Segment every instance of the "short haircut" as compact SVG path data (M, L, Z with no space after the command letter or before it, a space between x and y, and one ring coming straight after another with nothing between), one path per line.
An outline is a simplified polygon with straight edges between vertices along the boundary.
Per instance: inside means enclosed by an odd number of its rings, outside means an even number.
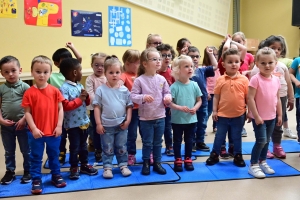
M277 59L276 54L274 50L268 47L264 47L260 49L259 49L255 56L255 61L258 61L260 56L263 55L272 55L277 62Z
M188 53L186 54L189 54L191 52L198 52L200 55L200 53L197 47L193 46L189 46L188 49Z
M236 55L240 56L239 51L236 49L228 48L230 49L228 49L223 53L222 57L223 63L225 61L226 57L232 55Z
M184 55L180 55L179 57L175 58L172 64L172 68L171 75L176 79L174 80L178 80L179 78L180 64L181 66L182 61L187 60L191 62L192 63L193 63L192 58L190 56Z
M71 71L76 70L80 65L80 63L77 59L73 58L66 58L65 60L64 58L60 64L60 71L65 78Z
M106 72L110 66L115 65L113 64L118 64L120 67L121 72L122 70L122 63L121 63L116 55L110 55L112 56L107 56L104 63L104 73L106 73Z
M45 63L50 65L50 71L52 71L52 61L48 57L43 55L39 55L39 56L34 57L31 63L31 70L33 70L33 67L35 63Z
M64 58L62 59L68 58L72 58L72 54L68 51L69 50L65 48L61 48L57 50L56 50L53 55L52 58L53 62L60 62L61 59Z
M158 46L157 45L156 49L161 52L164 51L170 51L172 55L172 61L175 57L175 52L172 46L168 44L162 44Z
M20 68L20 63L18 59L16 57L8 55L8 56L3 57L0 61L0 71L2 69L2 65L7 64L5 63L16 62L18 67Z
M104 59L108 56L104 53L100 52L92 54L91 55L91 63L93 63L96 58L103 58Z

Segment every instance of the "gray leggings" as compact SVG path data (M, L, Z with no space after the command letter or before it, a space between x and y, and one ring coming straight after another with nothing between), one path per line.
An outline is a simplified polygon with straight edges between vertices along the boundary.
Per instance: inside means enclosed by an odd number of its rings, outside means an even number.
M272 137L272 142L275 144L280 144L281 142L283 130L282 129L282 125L280 126L276 126L276 124L275 125L275 127L271 137ZM280 97L281 101L282 109L282 122L283 124L284 120L286 113L287 97L287 96L283 97ZM275 124L276 122L277 124L277 116L276 119Z

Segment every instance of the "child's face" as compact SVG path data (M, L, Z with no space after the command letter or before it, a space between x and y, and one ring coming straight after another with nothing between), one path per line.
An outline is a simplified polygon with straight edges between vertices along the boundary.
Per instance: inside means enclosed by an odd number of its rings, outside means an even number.
M199 53L200 52L189 52L188 55L189 56L192 58L193 62L195 68L198 68L199 62L199 61L201 57Z
M45 63L35 62L37 63L34 63L31 73L34 78L36 85L40 87L46 85L47 82L51 74L51 68L49 64Z
M161 63L162 61L159 53L157 52L149 52L147 56L148 58L148 60L143 62L143 64L145 68L146 72L152 73L155 74L161 67Z
M226 74L229 76L234 76L236 74L240 67L240 56L238 55L227 55L225 59L222 63L222 64L226 71Z
M104 73L104 58L94 58L93 63L91 65L93 69L95 76L99 77L103 75Z
M18 82L19 80L19 74L21 74L22 70L23 69L18 66L16 61L11 61L13 62L10 62L3 64L1 68L1 72L2 76L6 79L7 82L13 84Z
M162 61L161 71L165 71L171 63L172 59L172 55L170 50L166 51L167 50L163 50L162 52L161 50L161 55L163 60Z
M279 58L281 54L282 50L282 46L280 42L274 42L273 44L268 47L272 49L275 51L277 59L278 58Z
M151 39L150 43L148 43L147 48L152 47L156 48L158 46L162 44L162 40L161 37L157 36L153 36Z
M121 68L120 64L116 64L118 63L114 64L108 67L108 68L105 73L105 75L109 84L112 85L116 85L120 79L121 75Z
M232 40L243 45L245 45L245 41L243 39L240 35L236 35L233 39L232 37Z
M125 71L129 73L137 74L138 68L140 64L140 60L136 60L138 61L132 62L126 61L125 64L125 69L126 69Z
M193 71L193 63L189 60L186 59L186 60L181 61L179 68L179 78L186 79L188 79L192 77L194 69Z
M260 74L266 77L269 77L272 73L274 70L277 63L277 62L274 56L270 55L260 55L257 61L256 60L256 65L259 69L260 70Z
M79 64L76 69L74 74L75 76L75 81L76 81L80 82L82 77L82 66Z

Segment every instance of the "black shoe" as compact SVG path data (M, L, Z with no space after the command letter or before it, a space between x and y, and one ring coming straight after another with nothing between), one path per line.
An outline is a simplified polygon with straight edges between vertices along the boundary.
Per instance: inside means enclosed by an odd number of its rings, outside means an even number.
M197 151L196 144L194 144L193 143L192 152L196 152Z
M150 173L150 160L149 159L145 159L143 162L143 165L141 173L144 175L149 175Z
M232 145L230 145L228 149L228 153L230 157L234 157L234 146Z
M209 165L214 165L219 162L219 155L213 151L210 153L210 157L206 160L206 164Z
M87 174L91 176L91 175L95 175L98 174L98 170L93 167L92 165L88 164L82 164L80 168L80 173L82 173Z
M5 185L6 185L10 184L14 179L15 181L15 172L13 171L7 170L4 176L1 180L1 183Z
M29 171L24 171L23 177L21 179L21 183L27 183L31 182L31 176Z
M56 174L58 175L52 175L51 181L54 186L58 188L61 188L66 186L67 184L65 180L64 182L64 180L60 174Z
M70 169L70 173L69 178L72 180L76 180L80 178L80 175L78 171L78 167L71 167Z
M42 183L41 179L36 179L32 181L32 186L31 193L37 195L41 194L42 192Z
M246 165L243 159L242 154L239 153L235 155L234 158L233 162L236 166L241 167L245 167Z
M61 166L65 164L66 152L60 152L59 157L59 161Z
M97 162L102 162L102 150L100 149L95 149L95 153L94 154L96 163Z
M158 174L162 174L162 175L166 174L166 170L160 165L162 164L158 162L154 162L153 165L153 171L157 172Z
M182 172L183 171L182 164L182 159L180 158L176 158L176 160L174 162L174 171L177 172Z
M210 148L203 142L204 143L200 142L202 143L197 143L196 145L196 149L202 151L210 151Z
M192 164L192 159L188 157L186 157L184 161L184 168L188 171L193 171L194 169L193 162Z

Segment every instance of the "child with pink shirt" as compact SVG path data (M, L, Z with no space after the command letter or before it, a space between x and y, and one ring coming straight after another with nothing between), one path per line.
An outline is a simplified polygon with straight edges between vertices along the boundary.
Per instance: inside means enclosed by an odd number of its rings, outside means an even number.
M170 104L172 100L168 83L164 77L156 73L161 67L161 63L162 59L160 53L154 48L150 47L142 52L140 60L140 65L138 71L138 76L135 80L130 95L133 102L139 104L140 127L142 132L142 144L143 142L142 153L143 165L141 174L146 175L150 175L150 154L153 149L153 157L154 161L152 170L160 174L166 174L166 170L161 165L162 136L164 132L165 124L165 105Z
M276 53L270 48L264 47L257 52L255 60L256 66L259 68L260 72L252 77L249 84L248 99L248 106L251 113L248 113L248 118L252 120L256 140L252 150L250 163L251 164L247 172L256 178L264 178L267 176L264 174L274 174L275 172L266 162L267 153L270 139L276 123L276 126L280 126L282 123L282 113L280 96L279 95L280 83L279 79L272 74L277 63ZM277 124L276 121L276 113L277 115Z

